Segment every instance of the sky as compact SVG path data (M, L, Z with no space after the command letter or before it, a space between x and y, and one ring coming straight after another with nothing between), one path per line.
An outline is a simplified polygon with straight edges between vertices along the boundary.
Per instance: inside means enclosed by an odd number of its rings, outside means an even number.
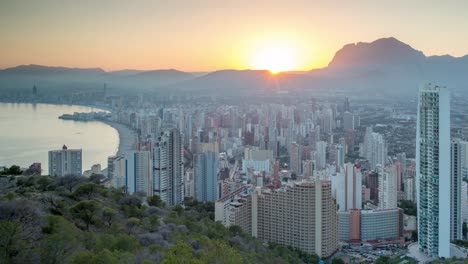
M98 67L108 70L133 69L167 69L172 68L187 71L209 71L221 69L243 69L256 68L273 63L264 58L276 53L287 53L289 58L280 59L280 63L289 63L290 70L305 70L323 67L329 63L335 52L347 43L368 42L384 37L394 37L429 55L449 54L456 56L468 55L468 0L430 0L356 0L300 1L226 0L220 1L212 0L133 0L87 0L73 1L51 0L0 0L0 69L25 64L90 68Z

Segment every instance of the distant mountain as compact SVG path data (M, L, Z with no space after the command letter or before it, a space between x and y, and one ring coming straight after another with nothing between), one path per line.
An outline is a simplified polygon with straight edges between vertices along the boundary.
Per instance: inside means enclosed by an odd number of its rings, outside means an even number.
M138 73L128 77L139 79L151 80L160 81L165 83L169 83L186 80L190 79L194 77L195 76L190 73L179 71L174 69L170 69L164 70L155 70L145 71Z
M410 46L392 37L390 38L382 38L370 43L365 43L361 42L354 44L346 44L343 48L336 52L334 57L328 66L331 67L345 67L365 65L379 65L392 64L396 65L409 64L419 64L424 62L426 58L422 52L414 49Z
M110 71L109 74L117 76L129 76L134 75L145 71L143 70L126 69L124 70Z
M112 83L112 81L115 85L130 88L137 86L144 91L161 90L161 87L172 84L188 80L195 77L191 74L186 72L180 71L173 69L168 69L166 70L152 70L139 72L131 75L128 75L118 79L113 79L109 81Z
M385 95L408 96L416 96L418 88L421 84L428 81L440 83L449 86L451 90L457 93L468 93L468 56L457 58L449 55L425 57L424 53L392 37L379 39L369 43L362 43L348 44L338 51L327 67L323 69L310 71L309 75L315 76L315 80L319 80L326 76L329 80L328 84L337 89L352 89L364 95Z
M132 93L136 91L153 92L188 93L192 92L198 95L235 95L268 94L284 90L306 94L322 91L324 95L349 93L361 96L384 96L415 97L420 84L426 81L437 82L448 86L457 93L468 94L468 55L459 58L448 55L427 57L421 52L393 37L379 39L369 43L360 42L344 45L335 55L327 67L304 72L288 72L272 75L268 71L254 70L221 70L209 73L191 73L179 71L174 69L141 71L141 70L127 70L107 72L98 68L85 69L58 67L49 67L37 65L26 65L0 70L0 92L10 89L15 91L28 90L35 84L45 88L53 87L55 92L62 92L101 88L104 82L111 89Z
M41 88L41 92L46 93L48 92L58 94L68 93L76 91L93 89L95 87L102 87L102 80L104 80L108 74L103 70L99 68L77 68L55 67L36 65L21 65L16 67L0 70L0 92L20 92L29 91L34 84Z
M263 70L220 70L182 82L176 83L167 87L168 88L173 91L189 92L194 91L205 92L209 95L233 95L260 94L267 92L274 92L282 90L288 90L295 89L298 87L303 87L303 85L298 85L300 80L309 79L309 76L303 74L287 73L272 75L269 71Z
M0 71L0 75L11 75L15 74L22 75L51 75L70 74L68 75L77 74L105 74L105 71L99 68L77 68L55 67L45 66L39 65L32 64L28 65L22 65L15 67L5 69Z
M36 65L23 65L15 67L0 70L0 92L3 90L15 91L30 90L33 85L40 86L42 91L48 91L57 93L71 91L79 91L84 89L101 88L105 82L111 89L116 88L121 90L142 91L150 91L166 85L187 80L194 77L192 74L171 69L169 70L152 70L148 71L134 70L129 70L113 71L107 72L99 68L77 68L55 67Z

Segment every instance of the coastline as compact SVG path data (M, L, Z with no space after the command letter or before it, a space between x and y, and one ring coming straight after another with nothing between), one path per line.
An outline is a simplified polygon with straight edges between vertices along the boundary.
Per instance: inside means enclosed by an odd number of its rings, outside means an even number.
M41 101L26 100L22 101L4 101L0 100L0 103L23 104L42 104L57 105L72 106L76 106L87 107L101 110L103 111L112 112L112 108L109 107L105 105L92 104L78 103L55 102Z
M133 130L125 125L115 122L108 120L97 119L87 120L93 122L100 122L109 125L117 131L119 139L119 143L117 148L117 152L113 155L119 155L124 153L127 151L136 149L137 137L136 131ZM112 109L102 105L85 104L75 103L71 104L59 102L32 102L27 100L14 102L8 101L1 101L0 99L0 103L4 103L21 104L41 104L58 105L75 106L79 106L93 108L97 110L106 111L112 113Z
M137 136L135 131L124 125L119 123L107 120L95 119L90 120L91 121L95 121L103 123L109 125L117 131L119 138L119 142L118 146L117 151L114 155L120 155L127 151L136 149ZM74 103L70 104L69 103L51 102L25 102L23 103L37 104L35 103L42 104L65 105L72 106L77 105L75 106L80 106L92 108L112 113L112 109L108 107L103 105Z
M136 139L137 136L135 131L132 130L126 126L122 124L106 120L102 120L94 119L93 121L101 122L106 124L114 128L117 132L119 136L119 141L117 153L114 155L119 155L129 150L133 150L135 149Z

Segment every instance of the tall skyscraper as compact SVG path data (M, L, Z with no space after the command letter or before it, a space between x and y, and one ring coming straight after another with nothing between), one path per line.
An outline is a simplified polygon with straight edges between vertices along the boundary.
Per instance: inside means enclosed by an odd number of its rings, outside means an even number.
M431 256L450 257L450 224L451 214L450 205L450 168L450 94L447 88L431 84L428 84L421 87L419 91L419 97L417 119L416 152L416 169L418 202L418 237L420 250Z
M462 182L461 191L462 209L462 221L464 222L468 222L468 183L464 181Z
M398 192L397 193L398 175L399 171L396 164L393 164L382 169L379 165L377 169L379 176L379 184L378 189L379 189L378 193L379 197L379 209L392 209L397 208Z
M161 133L156 142L153 149L153 172L154 194L159 195L164 202L169 206L173 206L182 202L184 197L184 185L183 187L184 180L183 175L184 171L183 158L183 152L180 132L176 129L170 129L172 130L167 130Z
M407 166L406 165L405 177L404 182L403 180L404 186L405 198L406 200L410 200L414 202L416 202L417 198L417 192L416 171L416 164L415 159L411 159L413 160L409 160L409 162Z
M302 146L294 142L290 145L290 170L298 175L301 175L302 173L302 166L301 168L302 160Z
M217 189L218 183L218 164L219 160L218 153L212 152L206 152L194 155L194 170L195 192L195 197L198 201L203 202L215 202L218 198L218 193Z
M124 154L125 164L125 181L126 191L128 194L139 193L145 194L148 197L153 194L152 182L151 163L151 156L150 151L129 151Z
M345 158L345 146L339 144L337 145L336 146L336 163L337 171L340 171L343 166L344 166Z
M309 132L308 137L308 142L309 146L310 146L315 149L316 145L317 142L320 141L320 127L316 127Z
M387 148L386 143L384 138L381 134L373 132L371 127L367 127L364 139L364 143L363 145L364 149L363 153L365 157L369 162L372 170L376 168L377 165L385 166L387 158Z
M453 139L451 145L451 188L450 195L451 217L451 221L450 240L457 240L462 239L462 201L461 196L462 174L462 167L465 165L463 164L467 153L466 152L468 146L468 142L457 139Z
M320 141L316 143L315 158L315 162L317 170L321 170L325 168L326 164L326 154L327 142L323 141Z
M49 175L54 176L65 176L69 175L80 176L82 175L82 149L69 149L64 144L61 150L55 150L49 151Z
M344 112L343 117L343 127L345 131L349 130L353 130L355 129L354 125L355 123L354 118L354 114L350 112Z
M348 97L345 97L343 110L344 112L348 111L349 112L351 111L350 102Z
M362 209L362 175L359 168L352 163L345 163L344 166L344 171L340 173L336 173L336 176L332 176L332 193L336 200L338 207L338 211L347 211L351 209Z

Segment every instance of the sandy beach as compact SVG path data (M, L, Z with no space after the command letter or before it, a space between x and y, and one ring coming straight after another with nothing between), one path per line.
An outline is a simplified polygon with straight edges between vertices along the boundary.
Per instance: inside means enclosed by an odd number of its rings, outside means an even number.
M122 154L126 151L135 149L136 141L137 137L136 132L132 130L123 124L107 121L98 120L100 121L107 124L117 130L117 131L119 135L119 143L118 150L116 154Z

